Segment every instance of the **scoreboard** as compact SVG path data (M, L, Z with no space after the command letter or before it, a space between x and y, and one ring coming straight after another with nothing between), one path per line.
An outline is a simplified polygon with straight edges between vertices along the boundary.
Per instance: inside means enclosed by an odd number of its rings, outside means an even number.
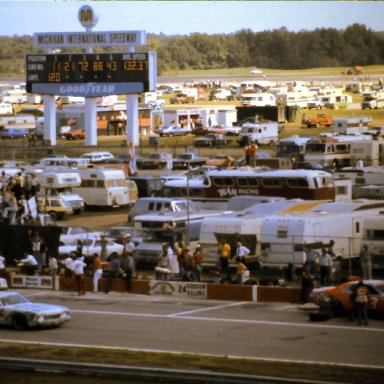
M27 78L26 80L27 92L33 93L90 97L95 97L116 94L132 94L150 91L156 88L156 52L139 53L133 52L131 53L75 54L56 54L28 55L26 59Z

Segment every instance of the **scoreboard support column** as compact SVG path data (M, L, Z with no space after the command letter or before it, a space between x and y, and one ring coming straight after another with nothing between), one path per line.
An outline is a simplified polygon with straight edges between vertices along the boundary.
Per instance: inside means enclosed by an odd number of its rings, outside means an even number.
M85 110L85 144L89 146L97 146L97 125L96 102L96 98L86 98L85 103L84 112Z
M139 146L139 134L138 111L138 94L132 95L127 95L126 100L126 134L127 146L132 142L134 146Z
M44 139L49 141L50 145L55 146L57 142L56 127L56 105L55 96L50 96L46 95L44 98Z

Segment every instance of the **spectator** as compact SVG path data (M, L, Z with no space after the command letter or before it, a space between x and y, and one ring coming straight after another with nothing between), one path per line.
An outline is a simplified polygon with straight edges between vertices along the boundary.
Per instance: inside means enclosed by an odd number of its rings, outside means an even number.
M368 307L370 302L370 298L369 289L364 283L362 278L358 283L354 289L351 294L351 301L354 309L356 310L358 318L358 324L361 325L363 324L368 325Z
M244 260L240 257L236 257L237 264L236 277L236 281L238 284L242 284L246 282L248 280L249 276L249 271L247 267L243 262Z
M251 143L246 146L245 149L245 155L246 165L248 165L254 167L256 166L256 158L257 146L255 142L256 141L251 141Z
M314 276L317 270L317 261L318 253L312 249L310 245L306 245L305 250L306 257L305 261L308 261L308 263L310 270L310 274Z
M120 263L118 259L118 254L115 252L113 252L110 257L110 268L109 268L107 277L105 285L105 294L107 294L111 291L112 279L118 277L121 273Z
M93 276L93 292L96 293L98 292L98 283L100 278L101 278L103 270L102 269L102 261L98 254L94 252L93 257L94 261L93 266L94 271Z
M186 247L182 241L178 241L177 254L177 259L179 267L179 274L182 281L184 281L188 280L186 275L187 273L188 268L187 255L187 250L189 250L189 247Z
M231 248L228 242L223 238L218 247L219 260L221 268L222 273L225 274L228 279L230 279L229 266L229 260L231 256Z
M74 258L70 256L67 256L61 263L64 267L64 276L67 277L72 277L73 273L73 266ZM74 254L72 255L75 257L76 257Z
M240 242L237 242L236 245L236 255L235 253L236 260L238 256L239 257L244 261L246 256L247 256L250 254L250 250L246 247Z
M129 254L133 255L133 253L135 249L135 245L132 240L130 234L127 234L125 238L124 239L124 250L126 250Z
M24 254L24 258L20 260L15 260L17 261L20 268L25 270L26 275L34 275L36 270L38 269L38 263L34 255L26 253Z
M306 260L302 268L301 283L301 287L300 300L301 304L303 304L307 303L309 296L309 295L312 290L314 286L314 277L312 273L311 272L311 266L310 261Z
M360 260L363 278L364 279L371 279L372 277L371 253L367 244L364 244L362 249L359 255L360 256Z
M43 264L42 258L40 250L40 245L41 245L40 241L40 237L38 233L36 232L35 231L32 235L31 242L32 240L32 253L35 257L38 263L38 268L39 272L42 272Z
M320 284L324 286L325 285L329 285L331 281L332 265L332 258L325 248L323 248L319 259L320 273Z
M168 250L169 244L165 243L162 248L162 252L157 264L156 271L156 278L157 280L168 281L169 279L169 275L171 271L170 258L169 260Z
M84 261L84 257L82 256L77 256L76 260L73 261L72 266L75 276L76 283L78 294L79 296L87 294L86 293L85 283L84 266L85 268L86 264Z
M55 276L57 275L58 267L57 259L51 254L49 254L48 257L48 267L49 275L51 276Z
M122 252L124 257L123 262L123 269L125 277L125 284L126 292L131 292L131 285L132 277L135 271L135 263L132 252L130 252L126 250Z
M193 271L193 280L196 281L200 282L201 280L202 265L204 258L201 245L199 244L198 243L192 257Z

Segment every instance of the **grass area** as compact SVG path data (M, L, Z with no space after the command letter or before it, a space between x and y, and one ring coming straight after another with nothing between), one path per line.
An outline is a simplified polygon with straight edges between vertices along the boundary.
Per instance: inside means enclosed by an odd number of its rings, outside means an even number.
M18 344L3 342L0 346L0 356L8 357L52 360L57 361L65 361L81 363L93 363L98 362L104 364L140 366L146 366L150 363L151 367L193 370L203 370L208 371L280 377L305 380L314 380L318 378L331 383L338 382L345 382L347 376L349 384L375 384L380 382L382 371L378 369L368 369L317 364L273 362L261 359L233 358L225 356L216 356L179 353L155 353L114 349L104 349L80 347L50 347L42 345ZM43 381L29 381L27 383L34 384Z

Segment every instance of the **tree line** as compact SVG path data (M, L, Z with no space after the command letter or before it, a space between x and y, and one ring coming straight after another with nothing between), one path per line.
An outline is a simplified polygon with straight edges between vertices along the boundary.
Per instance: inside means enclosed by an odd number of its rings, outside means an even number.
M249 67L256 67L274 69L304 69L324 67L341 67L359 65L363 66L380 64L384 63L384 33L374 31L361 24L353 24L342 30L331 28L324 28L308 31L290 32L284 27L270 31L254 32L249 29L244 29L231 34L219 34L211 35L200 33L173 36L148 34L146 47L137 47L137 51L156 50L158 59L158 75L163 75L170 71L185 70L189 69L198 70ZM41 49L34 48L31 36L16 36L12 37L2 36L0 40L0 75L5 76L10 74L23 76L23 63L27 54L43 53ZM119 48L97 48L94 52L119 52ZM72 53L84 52L84 50L71 48ZM70 52L63 48L63 53Z

